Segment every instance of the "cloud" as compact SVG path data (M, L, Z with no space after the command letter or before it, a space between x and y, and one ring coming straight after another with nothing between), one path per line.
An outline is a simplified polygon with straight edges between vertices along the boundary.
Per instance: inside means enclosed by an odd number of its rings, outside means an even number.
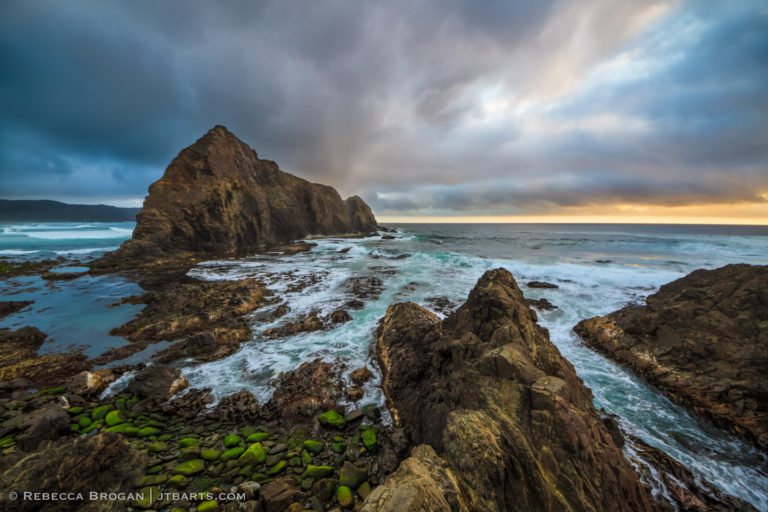
M361 194L379 212L517 213L554 211L572 205L641 201L647 204L708 203L763 201L768 188L768 12L759 1L736 2L575 0L469 2L428 0L378 3L322 2L179 1L114 3L43 0L11 1L0 4L0 54L6 70L0 77L0 188L7 197L75 197L96 202L141 198L177 152L215 124L225 124L264 157L277 160L284 169L335 186L345 194Z

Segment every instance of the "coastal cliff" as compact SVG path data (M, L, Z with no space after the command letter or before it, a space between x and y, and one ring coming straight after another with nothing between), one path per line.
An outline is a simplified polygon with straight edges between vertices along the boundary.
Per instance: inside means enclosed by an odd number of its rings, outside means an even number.
M699 270L661 287L658 292L648 297L645 305L630 305L608 315L584 320L573 328L588 345L629 366L676 401L711 420L715 423L751 440L764 450L768 445L768 302L768 267L739 264L712 270Z
M412 452L382 486L375 489L363 506L362 511L468 511L472 510L587 511L599 510L636 511L664 510L642 483L621 450L622 436L610 421L601 419L591 402L591 393L577 376L572 365L562 357L536 319L511 274L503 268L487 272L476 285L465 304L444 321L415 303L402 303L391 306L379 325L376 348L383 375L382 383L396 426L402 429Z
M275 162L260 159L255 151L222 126L216 126L193 144L180 152L167 168L162 178L151 185L131 239L95 264L98 269L123 268L170 259L212 257L229 257L264 251L272 247L312 235L343 235L368 233L376 230L376 221L368 205L357 196L343 200L333 187L313 183L281 171Z

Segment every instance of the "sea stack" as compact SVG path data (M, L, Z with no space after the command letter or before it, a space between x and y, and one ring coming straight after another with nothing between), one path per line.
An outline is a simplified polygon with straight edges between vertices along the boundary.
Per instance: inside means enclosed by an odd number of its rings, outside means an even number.
M382 384L396 427L401 428L412 452L392 475L368 497L361 509L365 512L425 511L588 511L605 510L633 512L663 510L621 452L622 435L598 414L593 405L591 393L549 339L548 332L537 324L536 314L529 306L511 274L503 268L486 272L475 286L465 304L444 321L414 302L392 305L378 327L376 348L383 375Z
M768 318L768 266L735 264L712 270L697 270L682 278L662 286L658 292L648 297L645 305L629 305L611 314L582 321L574 329L588 345L629 366L676 401L717 424L749 439L763 449L768 448Z
M365 234L376 230L376 220L367 204L357 196L343 200L334 188L310 182L280 170L276 162L260 159L255 151L223 126L216 126L193 144L180 152L167 168L162 178L150 186L149 193L139 214L133 236L116 251L105 256L95 265L103 269L140 266L160 260L187 258L230 257L265 251L272 247L312 235L340 235Z

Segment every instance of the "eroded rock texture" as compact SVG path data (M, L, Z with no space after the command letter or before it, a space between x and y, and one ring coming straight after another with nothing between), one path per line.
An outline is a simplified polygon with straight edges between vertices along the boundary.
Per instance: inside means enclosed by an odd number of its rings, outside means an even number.
M648 297L645 305L630 305L611 314L582 321L574 329L588 345L629 366L680 403L720 425L748 438L764 449L768 446L768 321L768 266L727 265L715 270L698 270L678 280L662 286L658 292Z
M157 264L164 260L188 257L234 256L263 251L267 248L311 235L331 235L373 232L376 228L376 222L370 208L357 196L343 200L333 187L313 183L281 171L275 162L259 159L255 151L222 126L216 126L192 145L181 151L168 167L161 179L151 185L148 196L138 216L133 238L122 245L120 249L106 256L94 266L102 269L135 267L145 263Z
M490 511L522 510L531 511L634 511L663 510L665 506L654 501L591 404L591 394L551 342L545 329L541 328L511 274L503 268L487 272L476 285L465 304L444 321L414 302L392 305L378 327L377 351L383 374L383 386L397 426L402 427L413 451L384 485L375 489L363 507L363 511L415 510Z

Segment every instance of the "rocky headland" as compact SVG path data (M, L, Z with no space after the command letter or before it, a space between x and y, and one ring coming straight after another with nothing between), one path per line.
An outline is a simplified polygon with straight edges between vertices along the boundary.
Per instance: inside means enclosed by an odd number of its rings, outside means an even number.
M609 429L592 404L590 392L549 339L547 331L541 328L511 274L504 269L486 272L471 292L466 303L444 321L414 302L391 305L378 330L376 348L383 375L383 386L396 426L403 430L411 454L381 488L376 488L363 507L363 511L406 511L603 510L636 511L665 509L651 495L621 451L618 431Z
M105 256L92 267L100 272L160 264L169 260L181 261L240 256L264 251L311 235L349 235L376 232L376 220L367 204L357 196L343 200L333 187L312 183L280 170L276 162L260 159L255 151L222 126L216 126L193 144L180 152L167 168L162 178L152 184L139 215L133 236L116 251Z
M629 366L676 401L717 424L751 440L764 450L768 447L768 322L768 266L736 264L713 270L699 270L663 286L647 298L645 304L632 304L608 315L581 321L574 329L588 345Z

